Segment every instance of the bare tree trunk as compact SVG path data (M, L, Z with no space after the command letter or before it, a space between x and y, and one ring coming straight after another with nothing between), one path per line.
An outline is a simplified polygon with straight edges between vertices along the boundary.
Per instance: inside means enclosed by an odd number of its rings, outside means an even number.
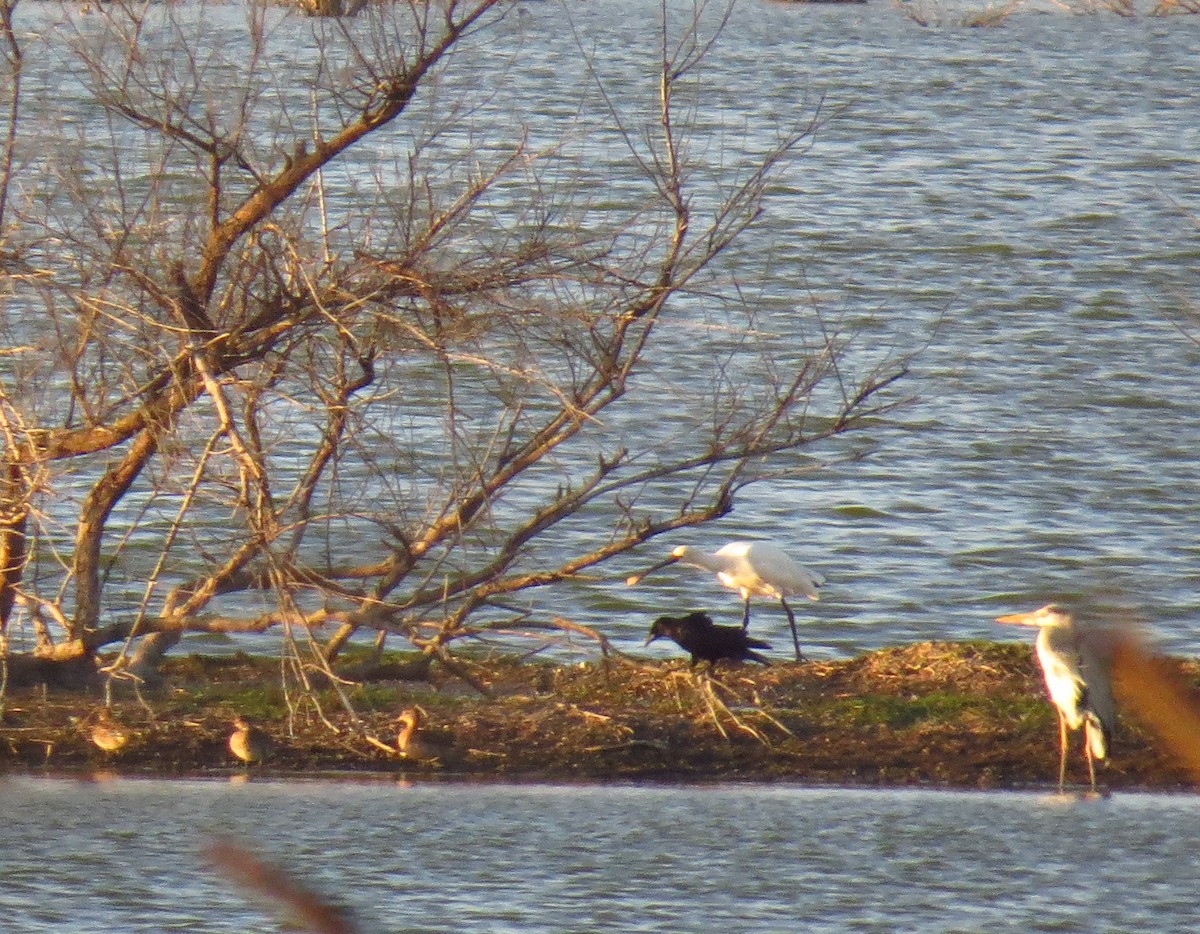
M82 509L77 533L74 570L76 581L76 610L74 622L68 635L70 639L79 639L85 631L98 628L102 610L101 591L101 548L108 518L114 506L119 502L142 471L157 448L156 434L148 428L139 434L122 461L107 472L103 479L94 486Z
M0 634L5 633L12 613L28 556L28 542L27 537L29 492L25 474L20 464L9 462L0 475Z

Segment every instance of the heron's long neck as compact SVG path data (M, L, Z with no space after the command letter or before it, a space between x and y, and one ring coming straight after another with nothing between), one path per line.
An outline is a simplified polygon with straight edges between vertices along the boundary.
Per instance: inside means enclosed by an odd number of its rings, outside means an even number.
M1041 626L1035 644L1038 651L1051 651L1062 652L1075 649L1076 635L1074 626L1064 625L1055 625L1053 626Z

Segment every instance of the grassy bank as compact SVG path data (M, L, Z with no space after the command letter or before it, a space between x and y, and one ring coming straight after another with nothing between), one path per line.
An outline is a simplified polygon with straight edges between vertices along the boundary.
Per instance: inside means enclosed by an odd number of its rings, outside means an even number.
M621 657L580 665L464 661L468 676L489 693L486 698L461 678L436 667L422 680L400 680L407 666L397 657L367 680L345 687L362 720L355 724L329 688L288 708L276 660L241 656L180 658L169 665L161 688L116 702L115 718L135 734L127 747L109 756L90 743L88 726L102 702L100 696L9 693L0 725L0 769L112 770L134 774L184 775L219 774L236 768L225 746L234 714L254 715L276 740L278 751L262 771L278 773L342 770L533 779L765 780L895 786L923 784L976 788L1047 787L1057 780L1057 726L1029 648L1025 644L924 643L866 654L853 660L720 668L710 676L674 663L649 663ZM1157 750L1142 727L1125 716L1101 781L1106 787L1193 788L1187 773ZM417 704L428 712L430 724L453 735L462 757L452 766L401 761L385 747L395 744L394 720L401 709ZM1073 746L1069 778L1083 781L1083 760ZM1197 684L1197 665L1177 663L1188 683Z

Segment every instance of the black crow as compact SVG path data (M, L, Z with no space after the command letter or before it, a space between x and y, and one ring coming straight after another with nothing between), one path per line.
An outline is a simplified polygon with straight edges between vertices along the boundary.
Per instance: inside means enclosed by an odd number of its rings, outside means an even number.
M741 626L716 626L709 616L702 612L693 612L685 616L676 618L667 616L660 617L653 622L645 646L662 637L670 638L691 655L691 665L695 666L699 661L708 661L711 665L721 660L736 661L754 661L769 665L768 659L752 650L756 648L769 649L770 645L760 640L750 638Z

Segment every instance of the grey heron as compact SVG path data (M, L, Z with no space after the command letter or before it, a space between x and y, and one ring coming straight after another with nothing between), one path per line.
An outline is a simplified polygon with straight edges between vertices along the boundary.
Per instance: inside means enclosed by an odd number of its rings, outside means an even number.
M1083 729L1084 739L1083 747L1092 791L1096 790L1094 760L1105 760L1116 723L1116 711L1110 674L1093 639L1089 639L1086 631L1076 626L1071 613L1060 605L1050 604L1035 611L998 617L996 622L1037 627L1039 632L1035 641L1035 650L1043 675L1048 695L1058 714L1060 747L1059 792L1064 790L1069 739L1069 731Z

